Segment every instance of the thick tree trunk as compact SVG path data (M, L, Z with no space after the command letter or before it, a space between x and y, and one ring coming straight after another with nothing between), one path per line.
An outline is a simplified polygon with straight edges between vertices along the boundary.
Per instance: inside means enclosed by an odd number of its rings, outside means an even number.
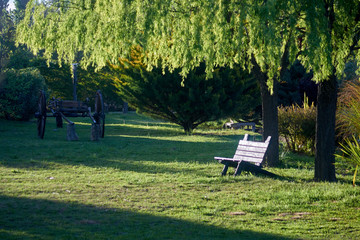
M268 78L266 73L261 72L260 67L256 64L254 64L253 72L259 83L260 87L262 103L262 109L263 131L263 139L265 139L269 136L271 136L271 140L264 160L267 166L276 166L279 162L279 150L278 115L278 108L277 110L278 102L278 84L277 80L274 80L273 85L273 94L270 93L269 88L267 84Z
M263 141L269 136L271 136L271 140L269 145L265 159L267 166L276 166L279 161L279 146L278 123L278 108L277 110L278 102L278 96L277 87L278 83L277 80L274 80L273 87L273 94L271 94L266 83L267 78L265 79L259 79L261 92L262 104L262 109L263 131Z
M336 181L335 170L335 159L334 155L335 149L335 118L337 99L337 83L335 74L335 70L333 74L327 81L320 83L318 87L317 108L316 135L316 141L315 145L316 149L315 158L315 175L314 179L317 181L329 181L331 182Z

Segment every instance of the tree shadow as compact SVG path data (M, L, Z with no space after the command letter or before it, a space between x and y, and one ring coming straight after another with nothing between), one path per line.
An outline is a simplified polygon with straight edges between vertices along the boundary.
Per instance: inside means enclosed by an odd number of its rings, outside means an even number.
M94 206L75 203L67 203L48 200L23 198L0 195L0 204L1 208L0 219L0 238L3 239L290 239L294 238L247 230L231 230L198 222L192 222L184 220L160 216L156 216L127 210L120 209L102 208Z
M120 170L154 174L161 173L175 174L179 173L206 176L210 176L210 174L195 168L174 168L174 162L181 163L195 162L203 168L207 168L211 164L218 164L219 176L223 166L214 160L214 156L232 157L236 149L239 140L243 138L243 135L226 135L218 136L203 134L195 136L195 140L187 135L179 133L178 129L157 127L161 123L154 121L149 125L143 124L140 118L130 118L135 124L126 125L120 124L110 124L106 128L106 137L98 142L93 142L88 138L81 137L79 141L69 142L65 140L66 129L53 131L49 126L44 140L28 137L12 143L12 149L8 149L1 162L3 166L14 168L47 169L54 168L56 164L62 164L76 166L82 165L92 167L108 167ZM90 125L84 120L80 120L82 124L78 124L77 129L79 136L90 135ZM55 120L51 119L48 125L55 124ZM149 161L153 164L143 164Z

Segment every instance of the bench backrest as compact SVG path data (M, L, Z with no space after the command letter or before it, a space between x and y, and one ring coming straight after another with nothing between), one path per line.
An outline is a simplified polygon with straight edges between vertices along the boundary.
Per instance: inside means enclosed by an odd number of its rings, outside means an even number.
M86 106L83 102L79 101L66 100L62 100L58 102L58 104L60 107L61 108L81 108L85 106Z
M248 134L245 134L244 139L240 140L237 149L233 158L233 159L256 163L254 164L259 165L262 163L264 156L266 152L271 139L271 136L268 137L265 142L262 142L248 141Z
M84 113L88 112L88 109L87 104L81 101L63 100L56 102L56 107L58 111L62 112L77 113Z

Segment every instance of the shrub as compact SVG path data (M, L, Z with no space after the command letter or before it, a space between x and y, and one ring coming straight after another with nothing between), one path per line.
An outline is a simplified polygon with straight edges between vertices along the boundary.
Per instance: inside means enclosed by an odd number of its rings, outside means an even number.
M0 118L4 118L10 120L29 120L33 115L37 109L37 105L39 93L39 90L44 89L45 86L44 79L36 68L27 68L18 70L12 69L4 70L5 78L0 86Z
M287 148L291 151L296 152L305 152L313 154L315 149L315 137L316 115L316 108L313 104L309 105L305 100L303 108L298 105L294 105L285 107L278 107L279 130L279 135L285 138Z
M204 64L190 72L184 80L179 74L179 70L175 70L172 74L166 70L154 69L150 72L146 71L145 66L139 63L134 60L131 62L120 60L118 66L110 66L117 77L119 91L123 99L140 112L155 118L164 119L182 126L186 133L191 133L198 125L208 121L212 121L227 117L238 116L239 113L246 115L253 110L254 106L258 106L259 96L256 81L246 73L235 67L234 69L226 68L220 68L215 70L211 79L206 79L205 68Z

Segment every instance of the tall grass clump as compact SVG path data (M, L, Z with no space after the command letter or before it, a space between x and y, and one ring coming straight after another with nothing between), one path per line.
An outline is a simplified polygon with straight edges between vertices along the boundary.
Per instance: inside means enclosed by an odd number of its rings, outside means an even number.
M345 161L356 166L353 179L353 183L354 187L357 173L358 166L360 165L360 148L359 144L360 128L360 81L350 81L345 83L339 92L339 96L337 116L337 128L340 141L340 149L343 154L336 154L336 156Z
M349 81L344 83L339 92L338 100L337 115L337 128L339 137L343 139L348 138L354 135L356 136L360 136L360 120L359 122L360 116L360 81Z
M315 147L315 135L316 113L316 108L313 104L309 105L305 97L304 103L302 107L296 104L289 106L282 106L278 108L279 129L279 133L285 140L287 149L293 152L303 152L313 154Z
M334 154L338 157L343 160L352 164L356 165L356 166L353 178L353 186L355 186L356 177L357 173L358 167L360 164L360 153L359 138L356 138L354 135L352 139L352 140L348 138L345 139L345 143L344 144L340 143L342 155L338 154Z

